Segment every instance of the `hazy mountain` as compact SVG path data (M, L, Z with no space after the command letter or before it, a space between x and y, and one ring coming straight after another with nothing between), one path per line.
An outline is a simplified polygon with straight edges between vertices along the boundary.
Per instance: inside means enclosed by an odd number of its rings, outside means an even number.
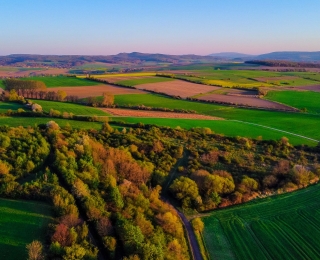
M320 51L318 52L298 52L300 51L293 52L289 51L286 51L282 52L275 52L259 55L254 58L256 60L285 60L289 61L308 62L319 62L320 60Z
M208 55L210 56L222 58L229 59L235 59L239 58L244 59L242 58L249 59L255 58L256 55L245 54L241 53L233 52L221 52L219 53L215 53Z

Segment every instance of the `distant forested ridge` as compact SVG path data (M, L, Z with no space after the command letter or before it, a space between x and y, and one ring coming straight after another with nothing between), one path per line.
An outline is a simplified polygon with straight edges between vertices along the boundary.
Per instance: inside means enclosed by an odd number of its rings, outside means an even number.
M247 61L244 63L251 64L256 64L264 66L277 67L284 67L303 68L320 68L320 61L318 62L299 62L283 60L249 60L251 61Z

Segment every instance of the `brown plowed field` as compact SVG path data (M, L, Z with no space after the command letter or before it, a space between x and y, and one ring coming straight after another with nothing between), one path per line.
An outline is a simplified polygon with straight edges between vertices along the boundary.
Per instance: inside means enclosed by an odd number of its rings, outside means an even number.
M229 103L229 104L245 106L247 105L253 107L264 108L269 109L290 110L294 111L294 109L285 105L266 100L253 97L247 97L227 95L211 94L208 95L199 97L198 99L205 100L220 102Z
M109 92L115 95L128 94L146 94L143 91L134 89L117 87L116 86L104 85L98 85L94 86L90 86L72 87L61 87L51 88L47 90L50 91L56 91L61 90L65 91L68 95L74 95L79 97L80 98L93 97L98 96L102 96L103 91L104 92Z
M219 87L209 86L200 84L190 83L185 81L179 80L173 80L175 81L161 82L155 83L141 84L136 86L137 88L142 89L165 93L170 95L179 96L183 98L189 97L202 93L213 91L218 89L222 89Z
M320 85L314 85L310 86L303 86L295 87L296 89L307 90L318 92L320 92Z
M169 112L153 111L137 110L124 109L112 108L98 108L100 109L115 116L132 117L137 117L158 118L167 118L188 119L192 119L213 120L224 120L221 118L204 115L196 114L179 113L171 112Z

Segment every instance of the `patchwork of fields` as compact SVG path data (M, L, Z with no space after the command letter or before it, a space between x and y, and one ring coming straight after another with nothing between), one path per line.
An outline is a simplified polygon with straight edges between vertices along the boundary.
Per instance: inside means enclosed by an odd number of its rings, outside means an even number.
M27 259L26 244L30 243L34 240L39 240L45 243L45 238L47 231L47 227L50 221L52 221L51 214L52 216L51 207L40 202L28 201L19 201L3 199L0 199L0 259L12 260L21 259Z
M320 237L320 193L319 184L311 187L288 194L271 197L265 199L253 201L240 206L215 211L208 217L203 218L205 226L203 237L209 254L212 259L316 259L320 259L319 240L316 238Z

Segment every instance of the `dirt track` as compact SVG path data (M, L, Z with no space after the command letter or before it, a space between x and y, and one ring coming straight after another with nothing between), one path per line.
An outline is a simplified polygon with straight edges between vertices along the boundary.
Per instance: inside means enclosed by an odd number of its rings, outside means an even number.
M137 85L136 87L140 89L144 89L159 92L165 93L170 95L179 96L183 98L189 97L202 93L204 93L220 89L220 87L209 86L205 85L192 83L180 80L175 80L173 81L153 83L152 83Z
M167 118L188 119L192 119L213 120L223 120L222 118L214 117L205 115L195 114L180 113L170 112L152 111L138 110L127 109L109 108L100 108L101 110L109 113L115 116L132 117L137 117L158 118Z

